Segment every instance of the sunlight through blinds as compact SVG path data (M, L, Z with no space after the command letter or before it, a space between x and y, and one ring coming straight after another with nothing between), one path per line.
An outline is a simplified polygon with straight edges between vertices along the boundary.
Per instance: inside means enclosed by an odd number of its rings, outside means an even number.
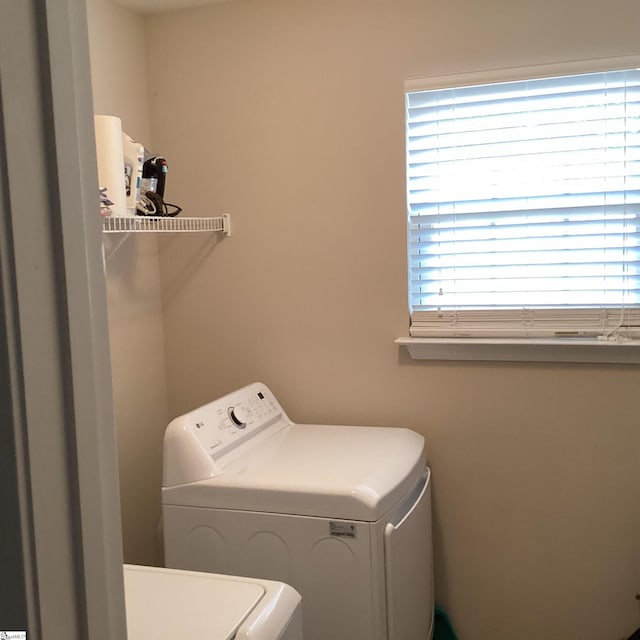
M629 70L406 93L407 181L411 331L412 336L560 336L633 335L640 326L640 234L638 226L640 210L640 71Z

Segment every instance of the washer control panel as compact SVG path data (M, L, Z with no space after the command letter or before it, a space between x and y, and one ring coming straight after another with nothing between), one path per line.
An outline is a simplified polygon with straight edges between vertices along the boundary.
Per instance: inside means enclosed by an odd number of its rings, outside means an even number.
M216 458L248 438L256 435L269 425L282 418L289 422L280 405L267 387L259 383L255 383L197 409L182 417L181 420L186 420L186 427L208 454Z

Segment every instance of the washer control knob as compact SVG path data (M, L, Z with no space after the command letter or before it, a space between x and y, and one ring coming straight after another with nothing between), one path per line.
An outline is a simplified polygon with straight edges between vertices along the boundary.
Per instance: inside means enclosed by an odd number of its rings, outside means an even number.
M228 408L228 414L231 420L236 427L240 429L244 429L247 425L248 419L249 421L250 413L241 405L236 405L238 406Z

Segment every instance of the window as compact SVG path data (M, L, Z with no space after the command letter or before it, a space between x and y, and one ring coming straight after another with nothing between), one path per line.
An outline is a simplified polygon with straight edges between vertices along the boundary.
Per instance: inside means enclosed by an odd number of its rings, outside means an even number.
M640 339L640 69L630 69L575 75L564 75L506 82L406 91L406 123L410 333L413 337L577 338Z

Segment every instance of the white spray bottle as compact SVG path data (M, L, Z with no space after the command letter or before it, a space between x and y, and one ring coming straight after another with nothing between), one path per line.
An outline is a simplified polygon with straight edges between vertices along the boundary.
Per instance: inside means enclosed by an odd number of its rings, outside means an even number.
M123 132L122 137L125 179L125 185L127 208L128 215L132 216L136 215L136 207L140 197L140 189L142 177L142 171L144 156L144 148L142 144L136 142L129 136Z

